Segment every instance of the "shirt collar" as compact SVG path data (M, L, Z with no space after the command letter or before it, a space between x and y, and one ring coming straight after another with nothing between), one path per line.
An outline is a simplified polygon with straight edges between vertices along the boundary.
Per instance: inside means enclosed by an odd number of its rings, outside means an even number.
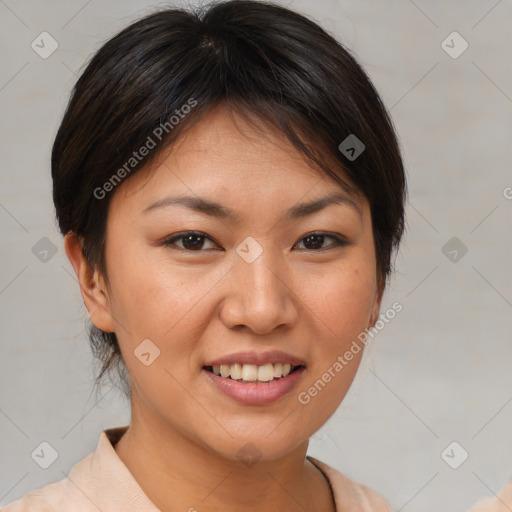
M104 430L101 435L96 450L73 467L68 477L71 482L97 507L101 510L122 510L128 512L160 512L158 508L151 502L128 469L119 457L115 451L114 446L126 431L129 426L123 426Z
M104 430L101 435L96 450L72 468L68 478L92 502L101 510L112 510L116 509L128 512L160 512L158 508L151 502L128 469L116 453L114 446L121 438L127 430L129 426L122 426ZM323 473L330 486L338 512L361 510L366 510L361 500L362 496L358 490L349 479L326 464L310 456L306 458Z

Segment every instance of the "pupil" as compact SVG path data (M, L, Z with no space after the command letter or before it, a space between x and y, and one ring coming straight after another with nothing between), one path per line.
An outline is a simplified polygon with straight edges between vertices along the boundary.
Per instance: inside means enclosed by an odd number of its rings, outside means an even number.
M199 249L202 245L202 240L201 242L202 237L199 235L188 235L188 236L184 238L184 246L187 248L195 248L199 247ZM196 243L191 243L190 245L190 239L194 239L195 237L196 241ZM190 247L186 247L189 243ZM198 238L199 240L198 242L197 240Z
M308 241L316 239L318 241L316 242L320 241L320 243L313 243L313 248L320 247L322 246L324 236L322 235L309 235L305 240L305 245L307 246Z

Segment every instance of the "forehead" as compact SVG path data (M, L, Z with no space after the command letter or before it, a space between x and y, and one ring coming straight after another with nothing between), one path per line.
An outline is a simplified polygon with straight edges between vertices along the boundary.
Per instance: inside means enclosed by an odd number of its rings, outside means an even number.
M318 169L282 134L257 119L249 120L223 107L217 107L207 114L172 145L161 153L151 165L139 171L123 183L112 199L115 208L124 205L131 208L147 207L149 201L156 201L170 191L191 196L223 198L227 202L234 202L243 207L263 208L276 207L281 203L296 202L305 197L317 197L330 193L343 193L357 202L362 202L362 198L353 192L348 192Z

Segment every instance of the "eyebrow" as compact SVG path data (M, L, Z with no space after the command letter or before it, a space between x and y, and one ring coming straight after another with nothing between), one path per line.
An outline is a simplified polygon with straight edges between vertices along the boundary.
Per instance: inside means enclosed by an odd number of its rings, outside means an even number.
M144 209L142 213L146 213L161 208L167 207L173 205L180 205L192 210L214 217L234 221L238 221L242 218L235 211L216 202L205 198L181 195L183 196L169 196L161 199L153 203ZM362 212L358 203L351 197L342 193L333 194L308 202L299 203L290 208L284 216L284 220L291 221L311 215L326 208L331 205L339 204L346 205L354 209L362 219Z

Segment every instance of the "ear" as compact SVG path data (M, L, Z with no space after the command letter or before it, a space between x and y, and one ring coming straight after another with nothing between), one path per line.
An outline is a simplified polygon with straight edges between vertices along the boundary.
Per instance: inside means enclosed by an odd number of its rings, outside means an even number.
M372 328L375 324L379 318L380 308L384 290L384 286L379 281L376 287L373 304L372 303L370 321L368 328Z
M75 233L70 232L65 235L64 244L66 253L73 267L80 285L81 293L92 323L98 328L105 332L115 332L114 323L111 314L111 307L107 288L103 278L97 270L93 272L83 253L82 246L78 238Z

